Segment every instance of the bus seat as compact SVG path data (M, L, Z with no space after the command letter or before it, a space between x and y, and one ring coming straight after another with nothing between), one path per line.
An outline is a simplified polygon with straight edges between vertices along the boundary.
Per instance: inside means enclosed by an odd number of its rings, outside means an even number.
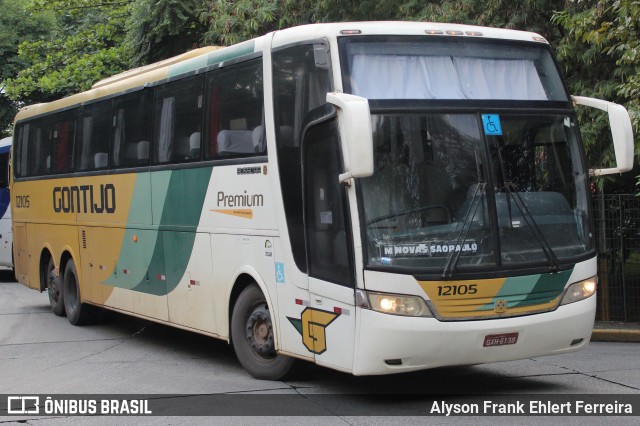
M150 145L149 141L141 141L137 143L137 159L140 160L148 160L149 158L149 151Z
M265 152L266 148L265 138L262 126L257 126L252 132L252 139L254 150L254 152L258 153Z
M201 133L199 132L195 132L190 135L189 141L190 155L191 159L198 159L200 158L201 142Z
M218 152L222 155L245 153L251 153L255 152L254 149L252 135L254 131L248 130L222 130L217 134Z
M108 164L108 153L104 152L99 152L94 155L94 167L97 169L105 168Z

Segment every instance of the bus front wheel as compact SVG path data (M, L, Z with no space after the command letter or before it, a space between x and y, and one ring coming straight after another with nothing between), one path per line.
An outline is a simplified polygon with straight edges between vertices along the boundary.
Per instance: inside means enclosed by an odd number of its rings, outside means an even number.
M239 296L234 306L231 321L231 338L236 355L243 367L255 378L265 380L282 380L291 373L296 360L292 358L277 353L275 347L273 325L270 312L263 293L256 285L252 284L245 288Z
M60 276L55 274L55 265L52 257L51 259L50 257L47 268L44 272L44 277L46 281L47 290L51 308L55 315L60 316L64 316L65 314L64 295L62 283L60 279Z

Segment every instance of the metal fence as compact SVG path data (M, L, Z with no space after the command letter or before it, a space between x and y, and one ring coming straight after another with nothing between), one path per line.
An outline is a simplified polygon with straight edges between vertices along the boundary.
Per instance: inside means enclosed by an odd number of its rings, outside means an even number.
M640 197L632 194L596 194L593 199L593 203L595 211L595 235L597 239L598 257L598 301L596 320L605 321L640 322Z

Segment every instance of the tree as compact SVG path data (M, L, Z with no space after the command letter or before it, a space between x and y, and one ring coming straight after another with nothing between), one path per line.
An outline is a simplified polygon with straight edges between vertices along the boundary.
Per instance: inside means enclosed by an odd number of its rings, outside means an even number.
M557 49L558 58L565 67L570 88L573 93L601 98L625 105L629 111L634 128L636 158L640 158L640 99L640 78L638 74L640 70L640 2L633 0L617 0L611 3L593 0L570 0L568 9L555 14L553 21L566 32ZM598 166L611 166L615 160L613 151L608 136L608 125L605 115L596 111L581 111L582 131L590 162ZM599 180L599 187L604 186L604 180ZM624 190L630 190L631 186L627 185Z
M135 0L132 5L131 16L127 23L128 30L125 39L126 46L133 54L131 66L138 66L154 62L174 56L199 46L207 29L206 25L199 18L200 8L203 2L196 0Z
M34 14L27 10L27 0L0 0L0 8L2 12L0 16L0 62L2 66L0 70L0 138L10 134L12 122L20 103L8 98L5 94L6 80L16 76L25 65L24 61L18 56L18 46L22 40L36 41L46 38L53 21L53 14Z
M128 69L131 56L122 42L125 34L125 24L129 15L130 1L106 0L100 4L90 0L33 0L29 9L32 14L43 13L52 13L56 20L47 39L28 40L21 43L18 50L19 58L26 66L19 71L15 77L6 81L6 94L11 100L29 103L48 101L90 88L95 81Z

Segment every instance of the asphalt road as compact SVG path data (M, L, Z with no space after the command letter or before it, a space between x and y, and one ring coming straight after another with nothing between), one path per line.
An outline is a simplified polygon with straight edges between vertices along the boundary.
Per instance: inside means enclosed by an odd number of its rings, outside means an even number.
M568 395L592 395L596 400L602 395L630 394L640 402L640 344L594 342L579 353L458 368L447 368L393 376L357 377L314 366L307 367L295 381L275 382L255 380L241 368L231 347L226 342L117 314L108 315L104 323L76 328L50 312L46 293L38 293L13 282L9 274L1 273L0 281L0 395L47 394L126 394L179 395L187 405L212 404L231 416L211 417L175 416L161 410L162 417L104 417L42 416L0 417L0 423L45 425L112 424L307 424L312 425L407 424L603 424L603 417L444 417L420 416L420 407L431 407L434 400L454 402L466 395L469 401L482 401L496 394L511 397L538 395L542 398L571 399ZM631 417L610 417L608 424L640 424L640 412ZM204 401L184 395L204 395L210 398ZM307 408L312 415L301 418ZM177 397L162 397L169 403Z

